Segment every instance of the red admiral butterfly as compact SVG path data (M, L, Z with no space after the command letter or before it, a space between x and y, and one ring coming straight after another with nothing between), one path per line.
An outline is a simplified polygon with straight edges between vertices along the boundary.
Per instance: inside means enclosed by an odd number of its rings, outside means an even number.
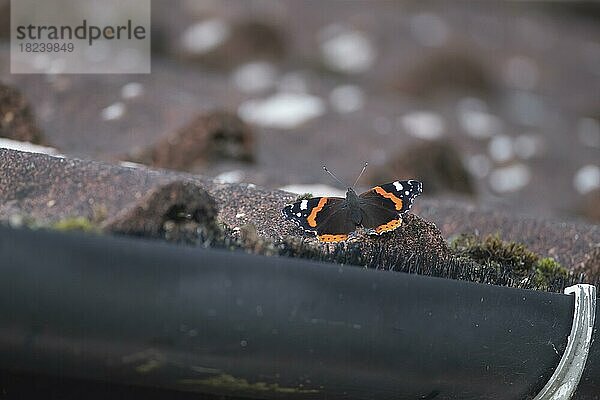
M285 206L282 211L285 218L293 221L306 231L315 233L320 242L340 242L346 240L351 232L358 227L366 228L368 233L378 235L397 229L402 223L401 217L409 211L415 198L422 193L422 183L413 179L388 183L378 186L358 195L351 186L347 188L346 198L334 197L318 197L302 200ZM325 171L341 183L327 168L323 167ZM367 162L364 167L355 184L366 169Z

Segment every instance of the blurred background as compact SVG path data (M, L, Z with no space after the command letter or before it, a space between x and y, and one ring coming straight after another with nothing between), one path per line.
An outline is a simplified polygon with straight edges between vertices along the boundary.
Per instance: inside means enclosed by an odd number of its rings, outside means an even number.
M212 176L226 182L246 182L303 193L341 194L345 191L321 171L324 163L344 181L352 183L366 160L371 165L358 187L363 188L397 179L415 178L424 182L424 196L471 202L519 214L600 221L600 4L592 2L352 1L198 0L152 1L152 73L147 75L10 75L9 65L9 0L0 0L0 138L0 146L22 148L29 142L44 147L37 150L118 163L136 169L140 164Z

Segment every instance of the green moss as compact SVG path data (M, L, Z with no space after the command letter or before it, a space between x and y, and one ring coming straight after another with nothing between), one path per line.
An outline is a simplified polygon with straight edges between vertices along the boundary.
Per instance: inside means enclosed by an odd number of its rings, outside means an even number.
M567 280L569 276L569 271L554 259L549 257L539 259L534 266L535 274L533 278L535 284L541 287L547 287L551 281L558 278Z
M55 222L49 226L52 229L63 231L75 231L94 232L98 232L99 228L94 224L86 217L69 217Z
M544 258L528 249L524 244L511 241L504 241L497 235L490 235L483 237L472 235L461 235L450 242L450 246L459 259L475 261L485 267L494 269L500 274L507 274L518 284L515 286L530 287L546 290L557 285L558 283L567 281L570 275L569 271L552 258Z
M152 371L161 367L162 363L161 361L157 360L148 360L148 361L136 367L135 368L136 371L141 374L146 374Z
M319 393L319 391L314 389L305 389L300 387L296 388L290 387L282 387L278 384L267 383L263 382L250 383L245 379L233 377L232 375L226 374L221 374L217 376L203 379L184 379L177 381L181 384L188 385L197 385L209 387L232 392L244 392L248 393L269 392L287 394L296 394Z
M461 235L450 243L452 249L462 256L467 256L474 261L479 262L495 263L506 266L510 266L514 271L524 272L530 269L539 258L539 256L527 249L525 245L520 243L503 241L498 235L489 235L483 238L472 235Z
M313 197L312 193L306 193L302 194L297 197L296 196L295 202L311 199Z

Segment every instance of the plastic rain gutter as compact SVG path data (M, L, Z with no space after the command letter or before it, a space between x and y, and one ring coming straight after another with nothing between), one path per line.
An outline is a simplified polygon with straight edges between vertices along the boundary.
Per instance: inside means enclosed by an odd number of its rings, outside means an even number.
M194 398L198 393L252 398L405 399L567 399L575 389L574 399L599 399L600 390L600 345L593 341L595 307L589 287L572 287L573 294L547 293L277 257L265 257L236 252L192 248L139 239L16 229L0 227L0 393L20 397L24 394L47 398L130 398Z

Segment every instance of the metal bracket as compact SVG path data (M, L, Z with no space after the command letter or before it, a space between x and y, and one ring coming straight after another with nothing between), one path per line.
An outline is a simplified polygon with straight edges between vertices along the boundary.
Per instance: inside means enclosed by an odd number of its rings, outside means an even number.
M564 294L574 294L575 298L574 315L572 327L565 351L555 371L550 379L534 400L566 400L571 399L578 385L584 369L592 341L596 308L596 289L594 285L578 284L564 289Z

